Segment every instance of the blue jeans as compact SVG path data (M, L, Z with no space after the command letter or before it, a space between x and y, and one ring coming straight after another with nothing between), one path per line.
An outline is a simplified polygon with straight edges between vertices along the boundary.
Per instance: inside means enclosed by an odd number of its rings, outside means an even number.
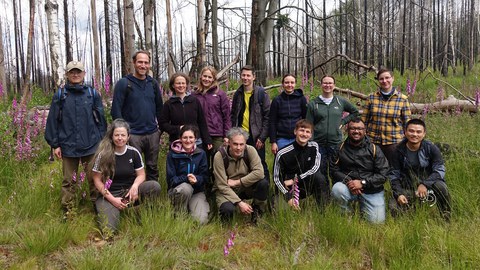
M278 150L279 150L292 143L295 141L295 138L290 138L292 139L286 138L277 138L276 144L277 142Z
M345 184L341 182L336 182L332 188L332 195L335 200L339 203L341 208L350 213L351 209L349 203L353 201L359 201L361 211L365 218L369 221L373 223L384 223L386 214L385 206L384 191L378 192L379 193L367 194L363 193L358 195L353 195Z

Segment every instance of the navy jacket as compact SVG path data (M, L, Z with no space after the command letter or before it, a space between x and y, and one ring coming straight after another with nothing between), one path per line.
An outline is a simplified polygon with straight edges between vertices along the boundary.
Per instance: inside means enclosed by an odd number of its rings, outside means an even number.
M106 128L106 123L102 101L100 94L95 90L89 91L89 86L81 84L79 85L72 85L66 84L63 97L58 97L57 92L53 97L46 124L45 137L48 144L53 148L61 147L62 155L66 157L81 157L93 154L96 150L98 144L105 134Z
M277 141L277 137L282 138L287 138L291 139L295 137L294 133L295 125L297 121L306 117L307 109L307 102L302 90L296 89L289 95L284 91L279 95L273 99L270 107L269 130L270 142L272 143Z
M171 148L167 155L166 168L168 189L174 188L182 183L189 183L187 176L190 173L194 174L198 181L193 185L194 193L204 191L204 185L209 176L206 154L202 149L196 148L192 154L189 154L181 152L175 152Z
M112 119L122 118L128 122L130 126L130 134L141 135L151 134L158 131L158 126L157 121L160 117L163 106L162 96L159 89L158 83L151 77L147 75L146 79L142 80L138 79L131 74L119 80L115 85L111 111Z
M420 165L417 169L411 166L407 155L406 138L397 146L389 176L394 197L396 198L400 195L416 190L419 184L423 184L427 187L431 187L435 182L440 181L445 182L445 173L446 169L440 150L431 142L427 140L423 140L417 153Z

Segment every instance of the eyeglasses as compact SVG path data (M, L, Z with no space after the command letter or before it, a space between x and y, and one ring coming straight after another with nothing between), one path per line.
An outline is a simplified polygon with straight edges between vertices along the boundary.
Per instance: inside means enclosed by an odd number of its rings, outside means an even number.
M361 131L365 130L365 128L355 127L349 127L349 130L352 131Z

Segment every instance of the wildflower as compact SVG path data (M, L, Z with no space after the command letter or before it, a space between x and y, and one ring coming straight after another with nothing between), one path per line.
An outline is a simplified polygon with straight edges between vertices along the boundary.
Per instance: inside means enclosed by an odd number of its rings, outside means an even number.
M475 106L478 107L480 103L480 91L478 88L475 92Z
M234 243L232 239L230 237L227 242L227 247L230 248L234 246Z
M230 253L228 248L225 244L223 251L224 249L224 256L230 255L228 254Z
M410 95L411 87L410 83L410 79L407 79L406 86L406 91L407 95Z
M77 179L76 175L76 172L73 172L72 177L72 181L75 182L76 182L76 177Z
M112 180L109 178L105 183L104 188L105 190L109 190L110 187L112 183Z
M81 172L80 175L80 183L83 183L85 179L86 175L86 173L85 172Z
M415 94L417 81L416 78L413 83L413 86L411 88L411 95L413 96Z
M104 89L105 89L106 96L109 97L110 95L110 80L111 78L109 73L107 72L105 75Z
M436 94L437 101L441 101L440 102L444 100L445 92L443 88L441 87L440 86L437 90L437 96Z
M422 111L422 117L424 120L429 110L429 106L428 104L426 105L425 106Z
M294 180L293 189L293 205L296 207L300 206L299 205L299 196L300 192L298 186L298 176L295 176Z

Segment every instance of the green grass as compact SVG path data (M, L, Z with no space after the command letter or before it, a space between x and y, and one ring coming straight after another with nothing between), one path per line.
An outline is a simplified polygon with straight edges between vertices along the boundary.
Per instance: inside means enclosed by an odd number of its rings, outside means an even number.
M394 219L388 216L384 225L372 225L355 215L345 215L333 204L320 212L315 208L313 199L302 200L300 212L291 211L284 201L277 204L276 212L263 217L257 226L248 225L248 217L237 216L231 226L222 225L216 216L208 225L201 226L187 216L174 216L165 192L165 150L160 153L160 163L162 195L158 201L123 214L118 235L111 242L99 247L94 239L100 237L91 203L85 200L81 202L72 221L61 223L62 213L60 205L61 161L47 162L49 149L43 142L36 157L29 161L17 161L12 155L1 155L0 160L0 263L1 269L480 269L480 186L477 179L480 174L480 164L479 115L428 114L426 119L428 128L426 137L449 147L445 155L447 170L447 182L453 198L453 216L450 224L444 223L435 207L422 206L417 211ZM363 78L359 83L354 77L337 77L337 86L355 89L374 89L374 81L370 78ZM424 82L420 81L417 90L426 92L422 98L434 95L439 84L427 77ZM469 91L473 82L478 82L477 78L462 79L452 76L449 82ZM223 256L223 248L232 230L236 233L235 243L228 256ZM273 159L267 143L267 159L271 168ZM316 86L311 95L317 95L320 89ZM6 132L2 128L0 135L3 140ZM404 79L395 74L398 82Z

